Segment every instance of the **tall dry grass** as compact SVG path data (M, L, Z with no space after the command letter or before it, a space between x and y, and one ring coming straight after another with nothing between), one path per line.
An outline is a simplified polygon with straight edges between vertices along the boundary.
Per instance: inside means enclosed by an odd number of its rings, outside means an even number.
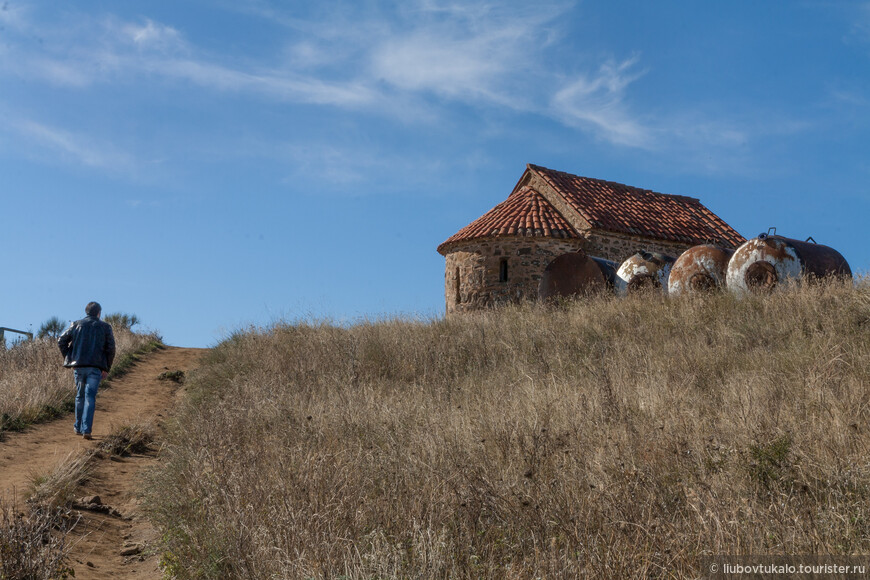
M27 505L20 511L16 505L7 503L0 497L0 577L4 580L56 580L74 577L74 571L66 565L70 547L66 540L65 532L74 526L77 520L68 510L39 505Z
M846 554L870 552L870 284L865 280L857 287L833 283L740 300L733 297L597 299L556 308L528 305L434 321L387 320L340 328L326 324L288 324L236 334L215 349L204 368L192 377L188 399L178 413L160 471L153 473L148 504L167 541L166 568L177 577L244 578L574 578L668 578L697 576L703 554Z
M0 437L5 430L20 429L28 424L56 417L73 409L74 391L72 371L62 367L63 359L53 338L45 338L16 343L10 349L0 349ZM159 337L154 334L134 333L128 330L115 328L116 361L121 361L137 350L150 344L159 343Z

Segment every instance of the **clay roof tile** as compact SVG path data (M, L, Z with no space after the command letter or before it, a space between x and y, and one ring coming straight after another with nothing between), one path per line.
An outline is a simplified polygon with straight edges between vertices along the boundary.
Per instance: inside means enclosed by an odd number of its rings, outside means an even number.
M746 241L742 236L707 208L697 199L684 196L663 194L618 183L578 176L530 164L527 168L540 176L565 199L568 204L593 226L604 230L641 235L661 239L697 244L710 242L727 247L735 247Z
M558 211L537 191L530 187L523 187L513 193L504 201L485 214L450 237L438 247L438 251L443 254L448 246L458 242L487 237L508 235L565 238L580 238L579 234Z

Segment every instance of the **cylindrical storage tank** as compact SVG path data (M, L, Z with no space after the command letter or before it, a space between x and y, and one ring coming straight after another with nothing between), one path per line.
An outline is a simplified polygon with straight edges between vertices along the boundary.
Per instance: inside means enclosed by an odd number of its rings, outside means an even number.
M591 256L590 258L598 265L605 277L607 284L607 290L612 292L616 289L617 271L619 264L613 261L598 257Z
M760 234L759 236L746 242L736 250L729 262L727 276L727 285L730 290L737 292L770 292L779 285L785 285L809 275L820 278L832 276L852 277L852 272L847 262L840 253L830 247L812 242L792 239L776 235Z
M734 254L733 250L706 244L692 247L679 256L671 268L668 281L668 293L675 296L683 294L705 292L725 287L729 259Z
M663 292L667 291L669 274L675 258L661 253L643 251L633 255L623 262L617 271L616 288L620 296L640 291L657 289Z
M579 251L561 255L550 262L544 270L538 289L538 296L543 300L562 297L569 297L613 290L615 280L616 264L608 260L588 256L585 252Z

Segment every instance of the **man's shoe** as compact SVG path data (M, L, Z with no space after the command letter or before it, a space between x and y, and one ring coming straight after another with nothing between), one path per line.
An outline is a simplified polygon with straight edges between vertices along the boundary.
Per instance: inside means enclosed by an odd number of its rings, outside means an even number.
M91 434L89 433L83 433L82 435L84 440L91 440L92 438Z
M79 436L83 433L77 430L75 430L75 435Z

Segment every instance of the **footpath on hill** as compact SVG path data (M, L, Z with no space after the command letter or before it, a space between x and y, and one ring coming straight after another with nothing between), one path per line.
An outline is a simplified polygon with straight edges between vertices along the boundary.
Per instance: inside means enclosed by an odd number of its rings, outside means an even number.
M33 475L51 473L64 459L95 449L109 434L126 425L153 423L156 439L145 453L135 453L125 457L96 455L88 478L75 493L77 497L99 497L99 506L94 500L91 509L76 510L81 519L66 539L72 547L69 565L75 568L75 578L160 578L158 555L153 548L157 533L140 511L137 495L140 474L155 462L161 435L160 425L174 405L180 390L179 383L158 378L163 372L183 370L185 374L196 368L206 349L167 347L146 355L125 374L111 382L111 387L101 389L98 395L92 440L86 441L73 433L73 415L67 415L51 422L33 426L20 433L7 433L0 445L0 497L21 505L27 497ZM70 371L70 389L73 380Z

